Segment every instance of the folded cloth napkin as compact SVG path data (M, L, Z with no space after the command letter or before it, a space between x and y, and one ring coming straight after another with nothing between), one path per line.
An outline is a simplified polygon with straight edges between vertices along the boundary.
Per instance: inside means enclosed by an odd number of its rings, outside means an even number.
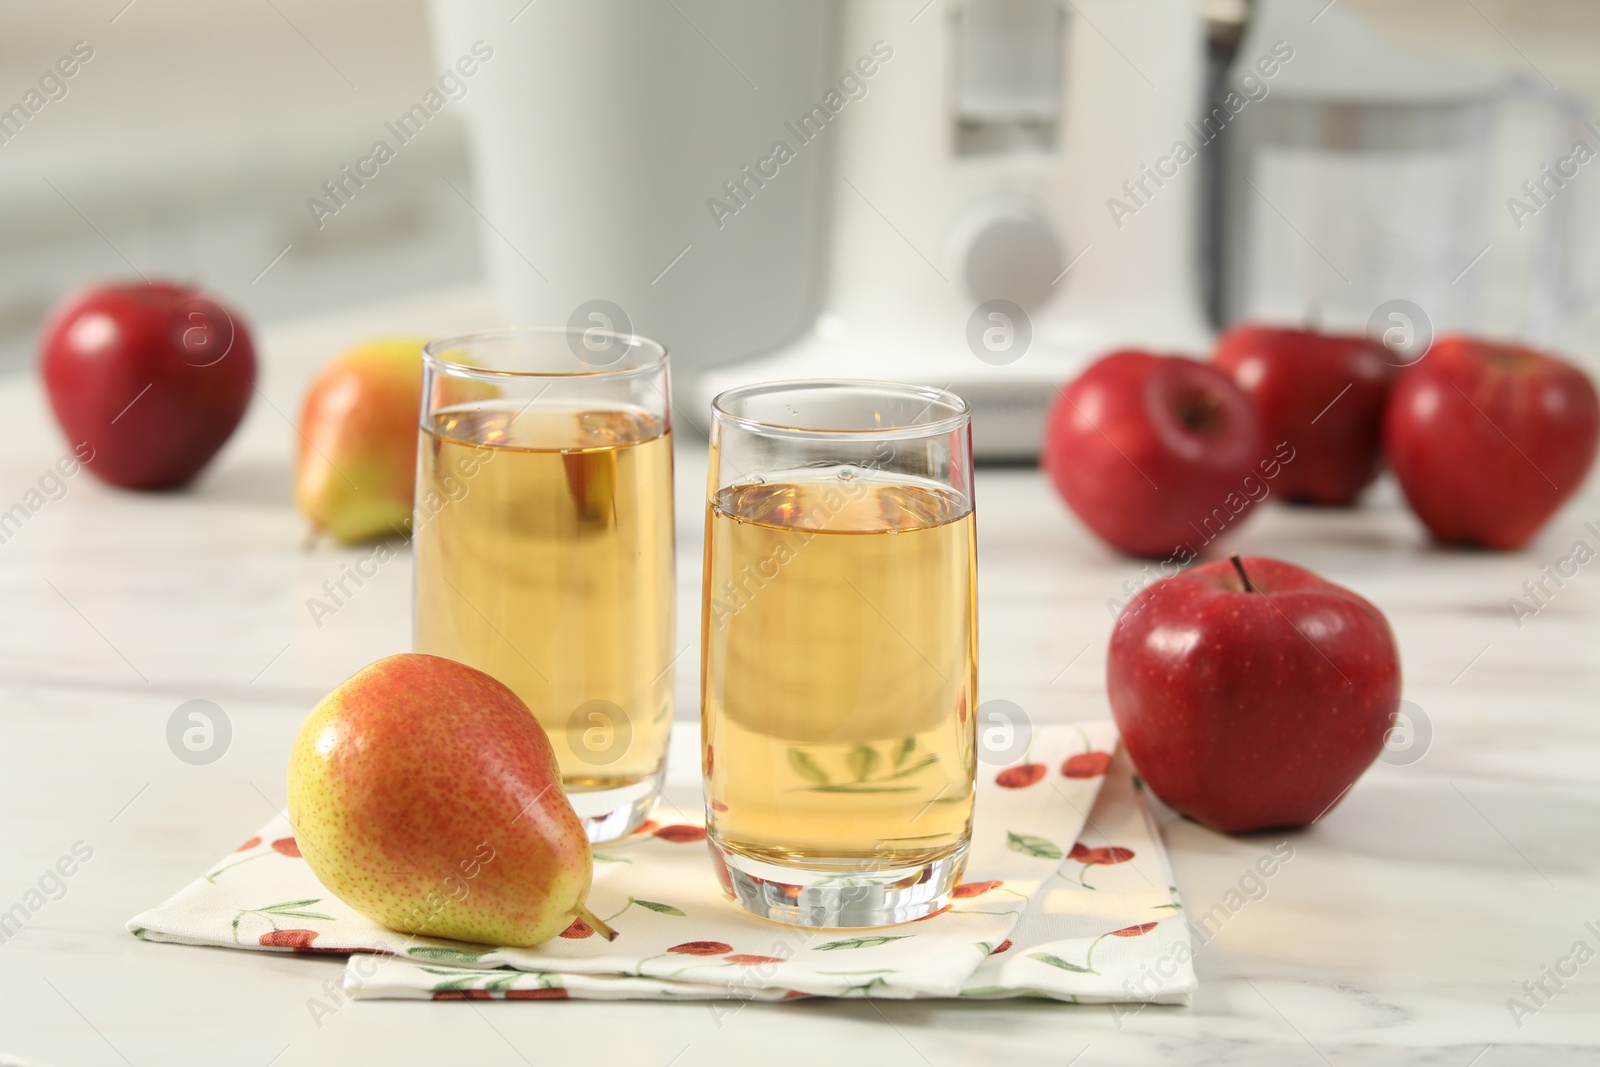
M747 914L722 896L699 819L673 800L698 792L696 738L679 731L669 762L669 786L653 821L628 838L598 846L589 907L620 932L609 944L580 923L536 949L489 947L389 932L358 915L324 889L301 859L288 823L280 816L175 898L130 920L129 929L144 940L265 950L351 954L344 985L355 998L510 999L704 999L779 1000L797 996L948 997L1046 997L1067 1000L1182 1001L1194 987L1186 929L1160 842L1125 759L1113 760L1117 737L1110 722L1040 728L1019 763L1005 769L980 766L973 838L964 882L947 910L914 923L866 930L816 930L782 926Z

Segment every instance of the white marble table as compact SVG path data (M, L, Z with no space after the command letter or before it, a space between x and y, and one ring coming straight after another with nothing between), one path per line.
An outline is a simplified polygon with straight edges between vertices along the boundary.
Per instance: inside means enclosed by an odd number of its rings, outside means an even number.
M710 1063L1043 1064L1591 1064L1600 1059L1600 960L1586 964L1518 1027L1506 1003L1584 941L1600 950L1600 571L1587 567L1519 630L1504 604L1600 517L1600 491L1590 490L1522 554L1486 555L1430 550L1387 482L1362 512L1333 515L1269 508L1233 537L1235 548L1293 559L1362 592L1388 613L1402 645L1406 694L1431 720L1432 747L1413 765L1377 765L1318 827L1292 837L1296 857L1199 950L1194 1005L1127 1013L1040 1003L805 1002L748 1007L719 1023L703 1004L354 1003L318 1023L306 1005L340 975L340 962L140 943L122 929L131 914L168 896L260 825L283 799L283 764L294 729L316 698L367 661L408 647L409 558L401 554L319 628L305 602L362 550L303 549L304 528L289 504L290 425L309 368L332 348L375 330L437 332L475 324L478 307L467 294L370 309L263 334L263 390L239 436L191 493L122 494L79 474L0 547L0 911L9 908L78 842L91 856L0 950L0 1052L49 1065L602 1062L661 1067ZM1139 568L1095 545L1031 470L985 469L979 475L982 695L1016 701L1039 721L1103 717L1108 598ZM0 381L0 512L19 502L64 449L32 376ZM1164 828L1190 915L1207 913L1281 837L1230 839L1175 819ZM705 444L685 428L679 439L680 642L695 641ZM224 707L234 731L226 756L207 767L184 764L167 749L165 723L178 704L198 697ZM684 655L677 674L679 718L693 730L697 657Z

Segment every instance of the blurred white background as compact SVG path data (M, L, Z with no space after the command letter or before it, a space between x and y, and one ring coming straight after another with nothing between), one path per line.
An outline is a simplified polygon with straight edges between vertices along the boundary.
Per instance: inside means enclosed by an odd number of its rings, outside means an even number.
M0 370L29 364L40 317L66 291L95 280L142 273L198 280L260 323L376 297L470 283L481 276L476 214L450 184L471 191L465 132L447 107L336 221L319 231L305 204L343 164L353 163L436 78L424 0L243 0L225 4L186 0L83 0L59 3L0 0L0 109L15 104L76 41L88 41L95 55L67 84L67 96L50 102L0 148ZM1586 0L1334 0L1383 28L1401 48L1459 57L1459 61L1552 82L1585 101L1591 117L1600 98L1600 3ZM1592 308L1576 338L1600 336ZM1600 182L1586 167L1580 181Z
M66 97L48 103L0 151L0 368L28 363L40 316L67 291L96 279L143 273L197 279L259 322L359 300L461 282L478 275L473 211L441 178L469 188L463 131L447 108L423 130L337 220L319 231L305 203L338 169L364 155L383 128L436 80L423 0L251 0L222 4L197 0L99 0L52 4L7 0L0 4L0 108L10 107L79 39L89 42L95 54L69 81Z

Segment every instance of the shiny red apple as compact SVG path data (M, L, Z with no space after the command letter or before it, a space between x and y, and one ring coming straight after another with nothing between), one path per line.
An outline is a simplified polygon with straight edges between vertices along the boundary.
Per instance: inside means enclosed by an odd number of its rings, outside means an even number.
M236 313L195 288L163 282L95 286L72 295L53 311L41 336L41 368L48 396L61 429L75 446L86 441L93 451L84 464L103 480L125 488L158 489L180 486L192 480L229 439L247 409L255 381L255 355L249 331Z
M1049 417L1040 462L1067 504L1094 533L1118 550L1140 557L1192 559L1206 543L1240 521L1267 489L1256 473L1268 450L1260 420L1250 401L1219 368L1182 357L1165 357L1137 351L1117 351L1098 360L1061 392Z
M1295 452L1295 462L1286 465L1273 491L1286 500L1328 506L1350 506L1380 472L1383 417L1395 370L1392 356L1380 345L1364 337L1330 335L1304 330L1245 325L1228 330L1219 340L1212 358L1256 404L1270 442L1286 441Z
M1577 366L1531 349L1460 336L1439 338L1421 361L1404 370L1393 393L1385 423L1385 450L1411 508L1439 541L1513 550L1527 542L1580 486L1592 465L1600 437L1600 404L1592 381Z
M1310 824L1332 807L1378 756L1399 705L1401 674L1396 641L1382 613L1365 599L1298 566L1265 557L1234 558L1201 565L1150 585L1131 600L1115 625L1108 653L1108 697L1127 752L1149 788L1170 807L1229 834Z

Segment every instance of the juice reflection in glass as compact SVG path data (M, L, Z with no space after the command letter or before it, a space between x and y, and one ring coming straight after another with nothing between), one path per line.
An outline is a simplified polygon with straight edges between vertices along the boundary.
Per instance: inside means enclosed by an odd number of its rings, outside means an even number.
M702 724L710 838L728 870L728 886L742 906L770 918L812 926L868 926L917 918L945 905L963 867L972 811L976 682L975 549L966 405L950 393L888 383L806 382L752 386L716 399L706 542L703 620Z
M595 841L622 836L645 819L659 786L671 720L674 596L671 438L664 349L639 337L528 330L447 339L428 346L419 457L416 530L416 649L476 666L505 683L525 701L550 736L568 795Z

